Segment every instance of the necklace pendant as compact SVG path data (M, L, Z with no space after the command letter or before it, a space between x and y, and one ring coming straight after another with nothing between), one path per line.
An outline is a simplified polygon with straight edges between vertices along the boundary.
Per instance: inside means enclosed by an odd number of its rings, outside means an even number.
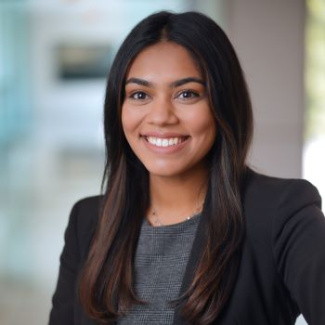
M155 210L153 210L152 215L154 220L153 221L154 226L160 227L164 225L163 224L159 218Z

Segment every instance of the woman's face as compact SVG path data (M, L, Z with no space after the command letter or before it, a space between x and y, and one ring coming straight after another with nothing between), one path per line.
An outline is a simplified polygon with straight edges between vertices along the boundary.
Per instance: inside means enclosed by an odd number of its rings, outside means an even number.
M151 176L172 177L183 177L198 172L206 171L207 165L205 159L215 140L216 134L216 124L210 108L206 86L206 81L197 65L184 47L172 42L161 42L143 50L134 60L126 77L125 90L125 97L122 107L122 124L125 136L134 153L144 165Z

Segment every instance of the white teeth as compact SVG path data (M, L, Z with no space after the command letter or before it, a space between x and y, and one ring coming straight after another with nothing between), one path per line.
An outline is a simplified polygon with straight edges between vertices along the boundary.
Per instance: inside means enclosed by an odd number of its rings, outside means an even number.
M158 147L164 147L173 146L178 144L182 142L183 141L182 138L177 138L177 137L166 139L168 138L166 138L147 137L146 138L146 139L149 143Z
M168 139L163 139L162 141L162 145L163 147L167 147L169 144Z

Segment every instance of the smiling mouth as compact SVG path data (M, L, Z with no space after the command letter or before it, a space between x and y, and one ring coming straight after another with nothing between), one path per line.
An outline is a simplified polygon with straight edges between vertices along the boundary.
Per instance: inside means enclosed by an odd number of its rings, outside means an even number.
M186 137L177 137L165 138L161 138L149 136L150 137L145 137L146 141L153 145L157 147L168 147L177 145L183 142L188 138Z

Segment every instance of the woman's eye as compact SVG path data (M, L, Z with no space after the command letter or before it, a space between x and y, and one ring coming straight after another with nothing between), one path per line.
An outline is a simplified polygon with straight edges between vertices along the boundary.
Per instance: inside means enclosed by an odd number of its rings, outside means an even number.
M138 100L144 100L148 98L148 96L145 92L139 91L133 93L129 96L131 99Z
M178 96L179 98L184 99L190 99L199 97L199 93L196 92L191 90L185 90L181 92L180 92Z

